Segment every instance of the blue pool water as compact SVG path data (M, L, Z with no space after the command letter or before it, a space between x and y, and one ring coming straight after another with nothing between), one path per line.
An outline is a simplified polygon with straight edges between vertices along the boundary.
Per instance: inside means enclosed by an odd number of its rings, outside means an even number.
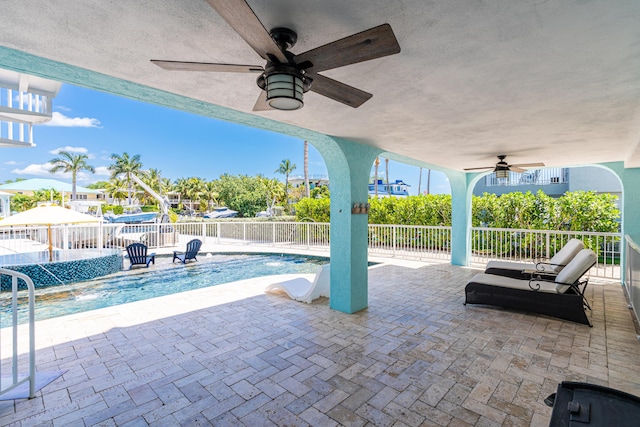
M280 274L300 274L315 273L319 265L327 263L327 258L296 255L252 254L235 254L227 255L220 254L209 257L199 256L197 262L186 265L177 264L150 270L142 269L132 273L120 273L100 279L81 282L69 285L50 286L36 290L35 316L37 321L166 295L262 276ZM10 292L3 292L0 301L0 327L10 326ZM20 291L19 323L27 322L27 313L26 292Z

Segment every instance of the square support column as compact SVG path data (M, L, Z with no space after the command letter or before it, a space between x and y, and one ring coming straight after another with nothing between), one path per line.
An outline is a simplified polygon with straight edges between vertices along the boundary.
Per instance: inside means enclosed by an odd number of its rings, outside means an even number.
M368 307L368 215L364 213L352 213L353 204L368 204L368 183L373 162L380 151L372 147L334 138L330 140L316 141L312 142L325 159L331 184L331 226L330 230L331 274L330 308L347 313L354 313Z

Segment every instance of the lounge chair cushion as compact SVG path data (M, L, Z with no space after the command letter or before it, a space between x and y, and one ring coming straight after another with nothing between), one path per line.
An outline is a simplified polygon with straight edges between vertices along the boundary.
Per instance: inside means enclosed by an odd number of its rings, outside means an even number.
M490 261L486 264L485 272L492 274L501 274L500 271L519 271L530 270L545 274L557 274L585 247L582 241L574 238L569 240L548 262L533 263L502 261L498 260Z
M483 273L478 273L469 282L492 286L532 291L536 290L540 292L558 293L556 283L547 281L542 281L518 279L509 277Z
M576 283L597 261L597 255L591 249L582 249L573 259L569 264L564 267L558 275L555 280L557 284L556 288L559 293L564 293L570 286L570 284Z

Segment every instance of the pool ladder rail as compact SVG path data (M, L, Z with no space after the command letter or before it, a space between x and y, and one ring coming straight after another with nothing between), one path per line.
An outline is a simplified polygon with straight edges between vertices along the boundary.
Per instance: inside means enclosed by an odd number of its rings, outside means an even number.
M12 270L0 268L0 279L5 275L10 276L12 285L11 308L12 323L11 328L12 337L11 344L12 361L11 366L11 375L5 377L3 372L0 369L0 397L27 382L29 383L29 398L35 397L36 389L35 348L35 307L34 284L31 278L24 274ZM18 342L18 278L26 284L28 292L29 340L28 375L19 373ZM0 341L0 349L4 343Z

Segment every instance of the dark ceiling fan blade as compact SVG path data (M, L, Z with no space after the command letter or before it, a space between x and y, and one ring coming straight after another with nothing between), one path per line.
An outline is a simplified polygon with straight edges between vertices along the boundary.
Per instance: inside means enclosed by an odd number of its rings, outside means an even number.
M295 62L299 64L306 61L312 62L313 66L307 70L315 73L373 59L399 53L401 49L393 32L389 24L384 24L336 41L300 54L295 56Z
M194 62L174 61L151 60L152 63L166 70L173 71L192 71L215 72L226 72L249 73L260 73L264 71L263 66L250 65L228 64Z
M481 167L467 168L462 169L466 171L483 170L487 170L494 169L495 166L488 166L484 167Z
M356 88L324 76L317 74L308 74L313 80L310 90L324 96L352 107L357 108L372 97L372 94L368 93Z
M513 169L514 167L519 168L525 168L540 167L544 167L545 165L544 163L538 162L536 163L532 163L512 164L508 166Z
M268 105L266 101L267 101L266 97L267 97L266 91L262 90L261 90L260 94L253 108L253 111L266 111L273 110L273 108Z
M282 62L288 62L287 58L262 24L245 0L206 0L211 6L263 59L268 60L268 55L272 55Z

